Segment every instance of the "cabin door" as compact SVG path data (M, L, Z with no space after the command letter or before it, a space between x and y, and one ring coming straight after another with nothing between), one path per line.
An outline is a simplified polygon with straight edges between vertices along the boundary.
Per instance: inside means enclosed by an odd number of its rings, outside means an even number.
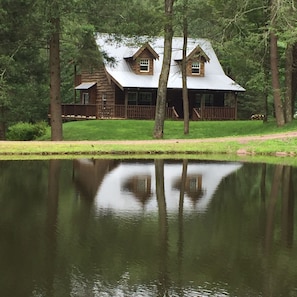
M89 93L85 92L83 92L82 95L82 104L89 104Z

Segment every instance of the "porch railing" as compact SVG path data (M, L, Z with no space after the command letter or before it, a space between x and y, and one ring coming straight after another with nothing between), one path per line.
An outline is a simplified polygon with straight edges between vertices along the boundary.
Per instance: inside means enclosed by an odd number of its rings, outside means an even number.
M125 109L125 105L115 105L115 112L114 114L116 118L120 118L137 119L153 119L155 116L155 106L144 106L128 105L126 111Z
M62 104L62 116L68 118L74 117L77 118L97 118L97 108L96 104L87 104L89 105L83 104Z
M236 112L235 108L231 107L206 107L204 108L195 108L194 107L192 116L193 120L235 120L236 118Z
M141 106L129 105L126 110L124 105L116 105L113 107L104 107L93 104L86 105L82 104L62 104L62 116L65 118L85 119L86 118L94 119L115 118L140 119L154 119L156 107L154 106ZM207 107L203 108L194 108L192 112L192 120L235 120L236 113L235 108L229 107ZM168 106L165 111L165 115L166 119L175 119L179 118L174 108Z
M156 108L155 106L139 105L141 106L132 105L128 105L126 109L125 110L125 105L115 105L114 110L112 117L117 118L138 119L155 119L155 114ZM168 118L172 118L173 114L172 112L172 108L167 107L165 111L165 117ZM100 114L100 110L99 108L99 112Z

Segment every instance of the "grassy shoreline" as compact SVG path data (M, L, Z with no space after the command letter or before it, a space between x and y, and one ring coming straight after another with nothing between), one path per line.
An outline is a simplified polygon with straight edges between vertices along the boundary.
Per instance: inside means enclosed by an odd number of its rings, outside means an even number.
M285 127L277 128L274 123L264 124L258 121L216 122L192 122L189 136L183 136L183 122L165 122L166 134L163 140L154 140L151 136L152 121L110 121L95 121L75 122L64 124L63 130L66 141L55 142L48 141L48 135L42 141L0 141L0 159L23 158L68 158L80 156L85 156L99 158L113 158L118 157L122 158L155 157L165 156L177 158L181 156L215 159L253 159L260 157L282 159L287 158L295 160L297 155L297 136L289 138L284 134L297 131L297 120ZM284 133L279 139L261 139L262 135ZM138 131L136 136L134 130ZM259 135L253 137L250 135Z
M180 140L162 141L150 141L146 142L140 141L65 141L59 142L39 141L23 142L19 141L11 142L0 141L0 159L6 159L10 157L19 158L29 156L33 157L54 158L62 158L82 156L103 157L130 157L138 158L140 156L168 156L175 157L184 156L201 157L205 155L210 159L222 158L245 159L259 157L275 157L283 159L286 158L296 159L297 153L297 138L276 139L262 140L237 141L226 138L226 141L184 141Z

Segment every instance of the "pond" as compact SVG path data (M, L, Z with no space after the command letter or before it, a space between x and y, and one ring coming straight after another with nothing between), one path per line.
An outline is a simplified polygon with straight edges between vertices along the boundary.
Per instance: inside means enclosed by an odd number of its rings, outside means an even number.
M296 218L295 198L297 194L297 168L291 166L234 162L214 162L191 160L116 160L79 159L75 160L17 161L0 161L0 297L47 297L168 296L250 296L297 296L297 275Z

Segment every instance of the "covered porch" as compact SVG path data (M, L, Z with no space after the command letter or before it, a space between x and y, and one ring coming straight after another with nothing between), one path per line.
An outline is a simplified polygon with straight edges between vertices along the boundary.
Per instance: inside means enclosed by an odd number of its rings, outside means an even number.
M102 104L62 104L62 118L66 120L107 119L140 119L153 120L155 116L156 107L148 105L119 105L117 104L113 106L102 106ZM235 120L237 116L235 107L225 107L205 106L200 107L195 107L190 110L190 119L194 121L203 120ZM179 114L174 106L167 106L165 112L165 119L182 120L183 116Z

